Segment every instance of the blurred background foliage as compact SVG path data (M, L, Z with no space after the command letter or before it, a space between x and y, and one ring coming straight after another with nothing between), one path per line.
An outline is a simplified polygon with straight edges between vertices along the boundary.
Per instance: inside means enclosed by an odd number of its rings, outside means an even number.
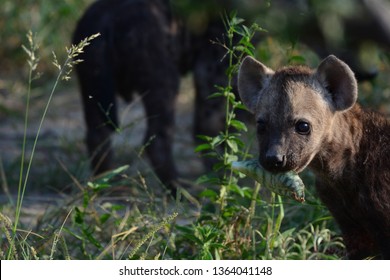
M386 0L345 0L341 1L333 0L328 1L312 0L196 0L171 0L172 5L182 16L191 29L197 32L201 32L209 22L218 18L223 11L237 9L240 17L258 22L267 32L260 35L258 47L258 57L273 68L288 63L306 63L315 66L318 61L329 53L333 53L341 57L354 68L364 71L364 75L374 75L388 70L390 38L390 2ZM41 57L40 70L48 77L56 70L51 67L51 54L53 50L61 56L65 47L70 45L70 39L76 23L86 8L94 0L63 0L59 1L41 0L3 0L0 9L0 80L17 76L22 73L26 58L21 46L27 40L25 35L29 29L34 32L40 45L39 56ZM390 93L386 87L383 94L387 97Z
M212 20L219 17L223 11L236 9L243 18L257 21L261 27L267 30L267 36L262 38L259 45L260 52L259 57L275 67L291 62L292 53L277 55L273 52L276 44L286 52L302 45L310 47L303 50L300 56L309 62L295 57L296 62L317 63L312 60L311 50L321 57L331 52L350 58L352 63L356 63L366 71L372 73L386 70L383 63L384 59L388 59L388 51L390 43L390 26L382 30L378 13L367 0L322 1L318 0L241 0L171 0L172 5L192 29L199 32ZM36 33L37 39L41 46L41 68L46 71L55 71L47 67L51 62L50 56L52 51L58 52L70 44L70 39L76 23L85 9L94 0L14 0L3 0L0 9L0 76L9 73L18 73L20 69L25 63L25 55L20 46L26 41L25 34L30 30ZM379 3L383 13L390 12L390 4L388 0L376 0L372 3ZM272 44L271 48L263 48L268 44ZM386 50L385 54L381 52L384 46ZM390 24L388 19L385 24ZM382 49L378 52L378 46Z
M26 61L26 56L21 47L22 44L26 44L26 34L30 29L36 36L36 40L40 44L39 55L41 58L40 67L42 72L52 72L56 70L47 67L51 63L51 59L46 59L53 51L64 50L64 46L69 46L71 41L71 34L79 17L80 17L87 5L93 2L92 0L63 0L59 1L41 0L37 1L33 0L3 0L1 5L0 12L0 75L13 74L20 73L20 68L24 66Z

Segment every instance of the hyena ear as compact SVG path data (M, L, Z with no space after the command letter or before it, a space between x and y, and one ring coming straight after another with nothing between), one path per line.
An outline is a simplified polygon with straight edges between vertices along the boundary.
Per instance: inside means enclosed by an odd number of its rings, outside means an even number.
M355 103L357 99L358 92L358 88L356 79L352 71L347 64L342 61L335 56L334 55L330 55L322 61L318 67L316 72L317 78L320 82L327 90L330 93L335 110L340 111L346 110L351 108Z
M274 72L274 71L264 65L255 59L249 56L247 56L241 64L238 75L238 89L240 97L245 106L253 113L255 112L257 100L258 100L259 93L264 87Z

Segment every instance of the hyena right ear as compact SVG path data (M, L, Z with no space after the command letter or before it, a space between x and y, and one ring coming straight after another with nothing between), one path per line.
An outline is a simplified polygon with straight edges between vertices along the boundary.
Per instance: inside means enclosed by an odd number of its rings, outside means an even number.
M256 106L260 91L262 90L274 72L274 71L264 65L255 59L249 56L247 56L241 64L238 75L238 89L240 97L244 105L253 113L255 112Z
M354 74L347 64L342 61L333 55L329 55L328 57L323 60L317 68L316 75L318 79L331 95L333 105L336 111L340 111L347 110L353 106L357 100L358 90L357 82L355 78Z

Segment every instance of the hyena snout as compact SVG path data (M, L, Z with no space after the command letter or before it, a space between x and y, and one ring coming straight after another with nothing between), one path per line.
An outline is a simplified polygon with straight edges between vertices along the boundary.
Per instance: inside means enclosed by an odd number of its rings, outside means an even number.
M280 148L276 147L271 147L265 152L264 156L261 156L260 159L261 165L266 169L272 172L282 172L286 168L287 162L287 157L286 155Z

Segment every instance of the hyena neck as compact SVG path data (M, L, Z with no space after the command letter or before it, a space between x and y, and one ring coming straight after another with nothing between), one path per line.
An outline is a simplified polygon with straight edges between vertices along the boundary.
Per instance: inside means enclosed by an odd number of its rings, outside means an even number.
M360 148L363 137L363 112L359 105L356 104L353 108L346 112L337 113L330 128L329 132L324 139L320 150L314 158L310 165L311 169L318 175L326 178L330 180L341 180L345 173L350 174L350 171L356 169L356 162L360 152Z

